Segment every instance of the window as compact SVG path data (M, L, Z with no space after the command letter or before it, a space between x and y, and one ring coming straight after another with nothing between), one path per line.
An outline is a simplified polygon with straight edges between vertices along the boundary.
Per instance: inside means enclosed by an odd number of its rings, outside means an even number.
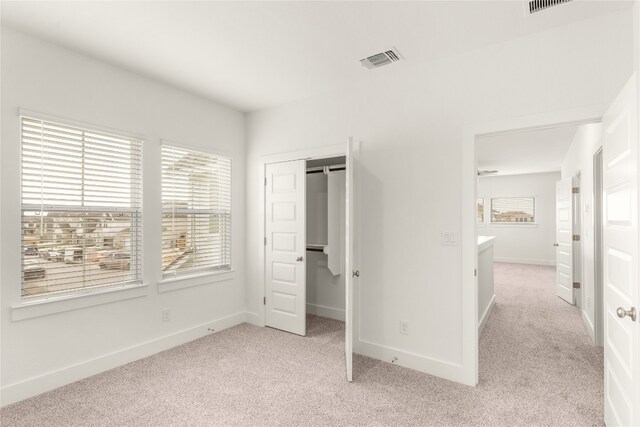
M203 271L222 271L231 269L231 158L184 149L164 144L162 150L162 261L163 279Z
M113 285L135 284L141 282L141 156L142 142L131 138L25 117L21 117L22 171L21 175L22 219L22 297L29 297ZM126 260L118 263L108 262L113 253L127 254Z
M478 198L477 201L477 222L480 223L484 223L484 199L482 198Z
M495 198L491 199L491 222L496 223L533 223L535 220L535 199L532 197L504 197L502 198Z

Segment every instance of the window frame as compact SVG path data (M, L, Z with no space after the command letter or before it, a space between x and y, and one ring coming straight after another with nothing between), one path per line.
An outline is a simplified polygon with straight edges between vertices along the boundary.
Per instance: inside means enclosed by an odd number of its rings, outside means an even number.
M488 224L495 226L533 226L537 225L537 214L536 209L537 205L536 200L536 196L529 195L525 196L494 196L490 197L490 214L488 220ZM497 199L531 199L532 203L533 219L532 221L515 221L511 222L505 221L493 221L493 212L494 200Z
M204 148L163 139L160 143L160 156L161 178L160 201L161 210L160 227L161 244L160 253L160 269L159 292L165 292L192 286L197 286L224 281L231 280L235 273L233 261L233 236L234 232L233 209L233 172L234 156L222 150L208 150ZM229 234L228 243L229 247L228 256L229 261L228 268L219 268L207 266L185 269L185 271L166 274L162 266L162 259L165 239L163 235L163 223L165 212L163 201L164 186L162 184L163 172L162 168L163 156L163 150L165 146L171 148L192 153L226 159L229 163L229 168L228 176L229 180L228 193L229 202L228 219ZM194 211L202 212L202 210L196 209Z
M485 224L486 222L486 199L483 195L483 197L477 197L476 200L476 218L477 224ZM482 219L479 218L480 212L478 208L479 206L480 201L482 201Z
M20 230L23 225L24 212L39 206L40 210L47 206L47 211L56 212L72 211L81 213L94 212L128 212L135 213L137 226L136 244L139 249L132 258L136 263L134 280L88 286L23 296L24 276L24 257L22 251L25 242L22 233L19 240L20 248L20 281L19 302L12 306L12 320L18 320L77 309L114 301L140 297L146 295L147 284L143 281L143 197L143 152L146 138L141 134L61 117L20 108L17 113L19 132L19 176L18 193L20 208ZM70 205L39 204L41 205L23 203L24 194L23 189L24 182L23 160L24 156L23 135L23 119L38 121L86 132L135 141L139 146L139 159L137 177L139 206L135 208L112 207L107 209L88 206L82 207Z

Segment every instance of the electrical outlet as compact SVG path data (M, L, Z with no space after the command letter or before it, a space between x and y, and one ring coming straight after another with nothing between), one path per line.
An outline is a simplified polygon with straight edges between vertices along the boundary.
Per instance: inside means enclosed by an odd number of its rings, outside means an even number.
M400 334L407 335L409 334L409 323L410 322L401 320L400 323Z
M163 309L161 313L161 316L162 322L167 322L171 320L171 316L170 309Z

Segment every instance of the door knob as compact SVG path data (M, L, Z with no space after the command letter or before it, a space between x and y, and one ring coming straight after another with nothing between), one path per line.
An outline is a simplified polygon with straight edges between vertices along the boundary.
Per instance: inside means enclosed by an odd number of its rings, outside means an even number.
M359 278L360 275L359 270L355 270L353 271L352 272L352 277L355 278Z
M559 245L559 243L554 243L553 245L554 247L558 247Z
M298 256L296 259L296 261L301 262L304 260L303 256Z
M617 314L619 318L625 318L623 317L629 316L633 322L634 321L635 321L637 317L637 315L635 307L631 307L631 309L626 311L623 307L619 307L616 311Z

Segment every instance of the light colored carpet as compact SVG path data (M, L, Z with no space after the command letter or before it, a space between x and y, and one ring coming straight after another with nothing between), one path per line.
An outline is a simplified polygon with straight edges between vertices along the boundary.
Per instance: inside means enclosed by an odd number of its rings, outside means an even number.
M483 425L493 426L532 425L603 425L602 351L590 345L578 310L555 297L553 290L554 270L548 267L497 264L495 271L497 303L481 338L480 353L480 385L471 388L387 363L360 356L355 356L354 383L346 384L343 363L343 323L312 316L308 319L308 337L300 337L271 329L244 324L4 408L0 419L2 426L68 426L261 425Z

